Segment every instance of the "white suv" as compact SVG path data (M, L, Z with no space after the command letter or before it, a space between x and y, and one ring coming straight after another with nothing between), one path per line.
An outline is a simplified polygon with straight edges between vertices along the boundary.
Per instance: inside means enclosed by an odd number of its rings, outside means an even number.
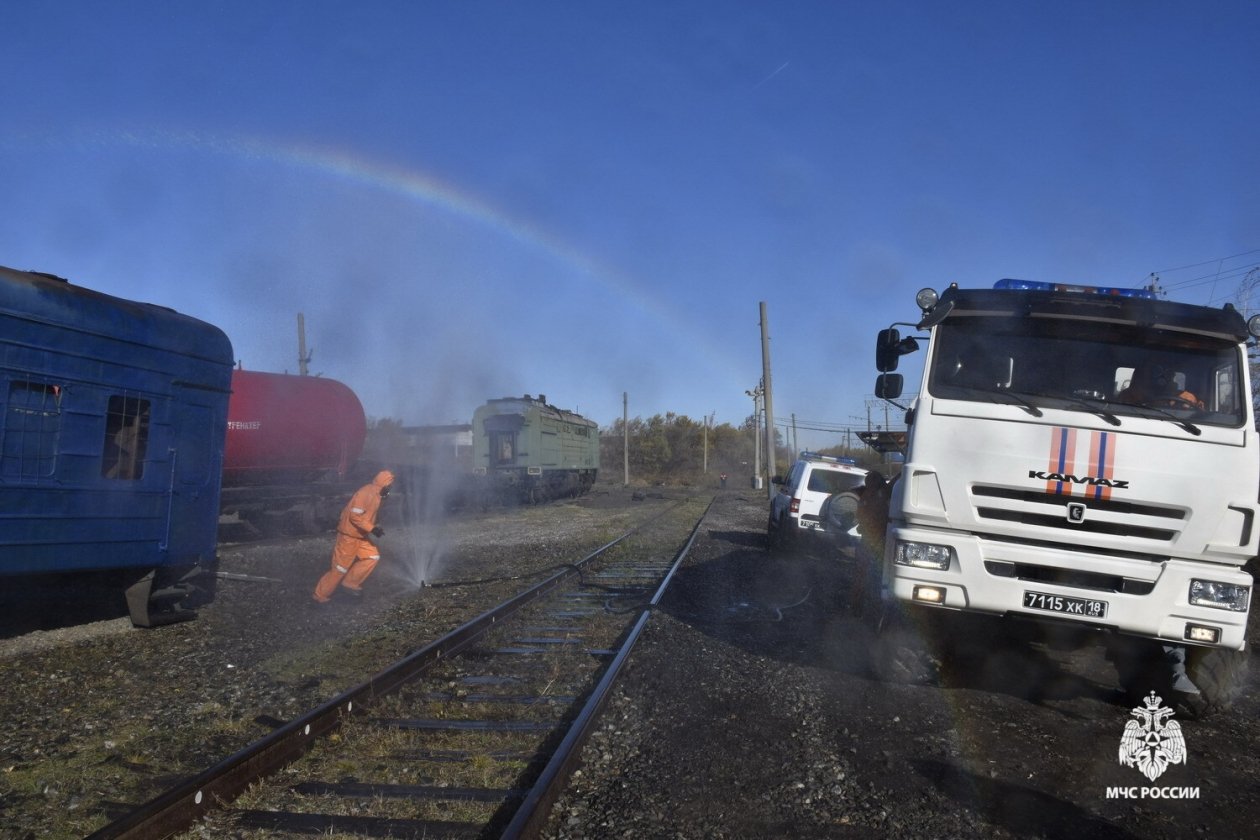
M852 527L851 519L868 471L857 466L853 460L803 451L786 477L774 476L771 481L780 487L771 501L767 531L770 547L776 549L807 533L812 536L828 536L841 541L843 534L828 532ZM832 498L831 516L824 515L824 505Z

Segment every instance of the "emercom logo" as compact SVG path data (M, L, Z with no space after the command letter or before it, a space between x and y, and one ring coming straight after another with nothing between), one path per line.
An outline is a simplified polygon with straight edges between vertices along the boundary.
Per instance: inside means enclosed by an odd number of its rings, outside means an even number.
M1145 699L1144 706L1135 707L1130 713L1133 719L1128 722L1122 735L1119 751L1119 762L1122 766L1135 768L1153 783L1173 764L1186 764L1188 756L1184 737L1180 724L1170 719L1175 714L1172 709L1162 706L1162 699L1152 691ZM1174 787L1123 786L1107 788L1107 799L1199 799L1199 787Z

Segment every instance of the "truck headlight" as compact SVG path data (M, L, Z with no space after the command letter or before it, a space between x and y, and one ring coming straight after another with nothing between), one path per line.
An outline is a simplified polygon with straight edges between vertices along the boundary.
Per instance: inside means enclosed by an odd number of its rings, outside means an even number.
M951 546L899 541L896 545L894 557L894 562L899 565L940 570L947 570L952 562L953 550Z
M1240 612L1248 611L1250 587L1200 579L1191 579L1189 593L1189 603L1198 606L1206 606Z

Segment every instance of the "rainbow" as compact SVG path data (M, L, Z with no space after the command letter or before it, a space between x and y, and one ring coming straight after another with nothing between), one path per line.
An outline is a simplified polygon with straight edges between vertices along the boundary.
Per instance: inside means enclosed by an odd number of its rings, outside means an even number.
M535 253L601 289L622 304L624 314L638 313L676 338L693 360L709 368L711 374L699 373L704 379L719 378L737 395L750 374L748 360L740 360L729 345L720 345L694 323L694 318L645 285L597 260L548 230L513 215L441 178L412 168L376 161L335 147L273 139L175 130L124 130L107 127L93 127L62 135L12 133L0 141L0 146L31 145L48 149L59 146L98 154L103 147L141 149L159 153L184 152L215 156L247 165L258 163L332 179L400 198L465 221Z
M606 289L609 293L670 330L697 349L707 362L730 374L732 383L739 381L738 366L727 350L697 337L698 331L677 311L647 289L645 285L601 263L541 227L519 219L433 175L395 165L371 161L345 151L308 144L211 135L194 132L127 132L91 135L95 145L119 145L159 150L190 149L239 160L266 162L321 175L401 197L468 221L543 255Z

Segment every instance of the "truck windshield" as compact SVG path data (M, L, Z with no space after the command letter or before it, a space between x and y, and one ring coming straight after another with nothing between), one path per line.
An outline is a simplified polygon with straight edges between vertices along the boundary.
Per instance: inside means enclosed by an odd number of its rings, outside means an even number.
M1086 411L1114 416L1169 417L1198 424L1237 427L1244 423L1241 353L1235 344L1212 337L1132 326L1053 318L968 316L949 319L936 327L928 389L934 397Z

